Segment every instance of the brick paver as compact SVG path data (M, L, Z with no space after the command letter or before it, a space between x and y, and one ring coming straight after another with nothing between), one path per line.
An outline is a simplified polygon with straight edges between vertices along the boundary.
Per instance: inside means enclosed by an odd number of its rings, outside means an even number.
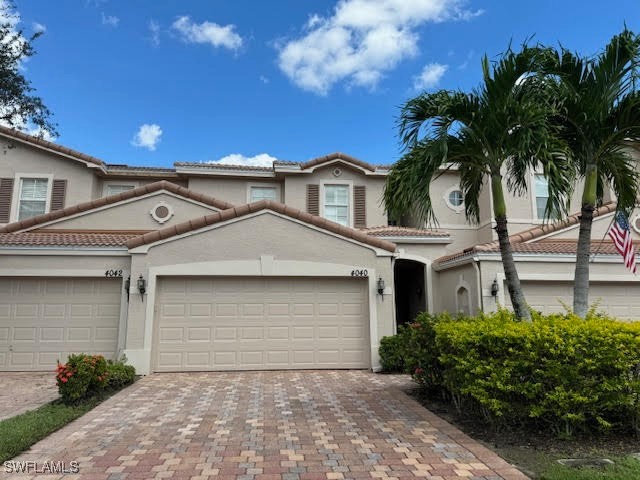
M48 373L36 372L0 372L0 420L2 420L37 408L44 404L56 399L58 396L57 387L55 381L55 372L46 372Z
M40 465L47 461L80 462L80 475L65 475L64 480L81 479L129 480L146 478L268 480L387 479L420 478L438 480L468 479L473 480L521 480L527 478L495 454L427 410L402 392L412 384L408 376L378 375L361 371L296 371L275 372L155 374L145 378L105 402L88 414L42 441L16 459Z

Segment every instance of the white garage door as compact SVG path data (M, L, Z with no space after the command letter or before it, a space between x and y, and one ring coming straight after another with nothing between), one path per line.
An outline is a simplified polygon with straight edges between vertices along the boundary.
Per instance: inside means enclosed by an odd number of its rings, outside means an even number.
M598 310L620 319L633 320L640 320L640 284L629 282L590 282L589 304L598 303ZM563 303L571 308L573 304L573 282L546 282L523 281L522 284L526 299L533 309L541 311L545 313L564 312ZM505 286L505 296L508 297L507 291Z
M58 360L65 361L70 353L83 353L102 354L109 358L114 356L117 346L121 293L121 279L109 279L77 278L73 279L9 278L0 278L0 371L54 370Z
M367 368L370 364L370 352L367 286L367 279L337 278L267 278L211 277L201 278L181 277L160 279L155 322L153 363L155 371L300 369L315 368Z

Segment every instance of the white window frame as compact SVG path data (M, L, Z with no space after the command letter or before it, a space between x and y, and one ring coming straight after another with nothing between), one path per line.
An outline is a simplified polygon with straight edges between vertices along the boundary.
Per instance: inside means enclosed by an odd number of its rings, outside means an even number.
M51 194L54 174L26 173L16 173L14 179L14 186L12 199L11 216L11 221L18 221L18 217L21 198L22 186L22 179L47 179L48 184L47 189L45 207L45 214L50 212Z
M443 199L447 207L452 210L456 213L460 213L464 212L465 208L464 199L464 195L459 185L454 185L445 190L443 195ZM460 205L457 206L450 202L449 195L455 191L459 191L462 193L463 201Z
M540 171L534 171L531 182L531 198L533 214L532 219L543 220L544 218L544 214L542 217L538 216L538 212L537 199L538 198L536 190L536 176L543 176L544 178L544 173ZM548 190L548 180L547 182L547 202L550 197Z
M280 199L281 199L280 190L280 185L272 183L260 182L253 182L247 184L247 203L252 203L251 192L254 187L261 188L271 188L275 190L275 201L282 203Z
M102 196L104 197L109 196L107 192L108 192L108 187L111 186L124 186L131 187L134 189L138 187L139 185L139 182L122 181L107 181L109 182L104 182L103 187L103 192Z
M348 221L346 226L353 228L354 207L353 203L353 181L339 181L335 180L328 180L320 182L320 197L319 201L320 205L320 215L322 218L326 218L325 213L325 192L326 186L343 186L348 187Z

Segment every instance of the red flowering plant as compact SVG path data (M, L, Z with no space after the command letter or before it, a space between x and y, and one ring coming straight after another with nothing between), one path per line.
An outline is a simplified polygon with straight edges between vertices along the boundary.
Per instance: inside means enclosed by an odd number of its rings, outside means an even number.
M74 403L104 390L107 380L108 373L106 359L101 355L73 354L68 357L67 363L64 364L58 363L56 374L56 381L62 400L66 403Z

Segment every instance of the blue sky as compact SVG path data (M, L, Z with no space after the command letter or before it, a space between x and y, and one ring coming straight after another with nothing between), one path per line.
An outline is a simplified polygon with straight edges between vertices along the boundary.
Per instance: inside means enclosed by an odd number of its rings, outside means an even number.
M59 143L114 163L169 166L175 161L207 161L223 159L237 163L264 162L270 158L301 161L339 150L372 163L391 163L400 156L395 121L401 104L424 88L470 89L480 81L479 57L486 52L491 57L533 35L537 41L565 46L580 53L595 53L625 24L640 32L639 0L547 0L529 1L467 0L268 0L136 0L16 0L23 30L45 29L36 43L38 54L27 63L25 73L52 111L59 126Z

